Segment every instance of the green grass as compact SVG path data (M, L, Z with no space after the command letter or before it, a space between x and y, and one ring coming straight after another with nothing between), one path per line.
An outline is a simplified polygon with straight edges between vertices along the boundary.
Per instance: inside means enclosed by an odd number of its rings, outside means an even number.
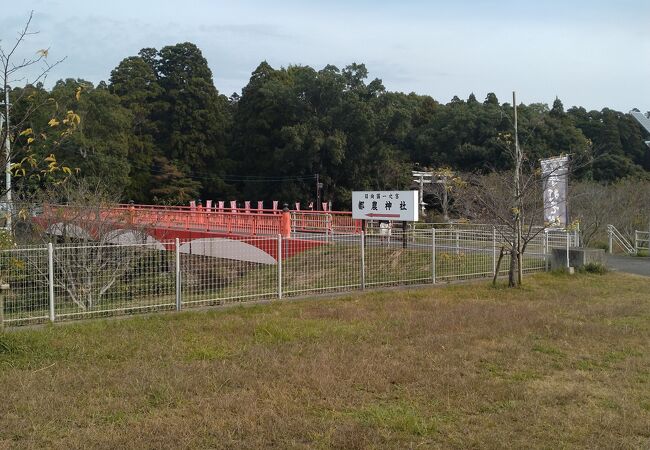
M558 447L647 448L650 438L650 307L647 278L608 273L604 275L580 274L571 277L543 274L527 277L521 289L492 288L488 282L433 288L405 289L349 294L336 299L303 300L218 310L194 311L23 328L0 334L0 384L3 388L0 422L0 448L437 448Z

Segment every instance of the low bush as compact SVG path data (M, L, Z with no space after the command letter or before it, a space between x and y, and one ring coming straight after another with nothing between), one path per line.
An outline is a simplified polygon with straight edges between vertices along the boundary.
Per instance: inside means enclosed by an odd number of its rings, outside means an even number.
M586 264L579 269L580 274L581 273L585 273L596 274L602 275L608 272L608 270L606 266L600 263L595 262L591 262Z

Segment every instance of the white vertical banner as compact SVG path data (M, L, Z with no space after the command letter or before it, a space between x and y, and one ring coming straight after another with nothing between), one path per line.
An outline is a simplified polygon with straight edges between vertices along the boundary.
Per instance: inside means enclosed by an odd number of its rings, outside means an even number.
M565 228L568 224L567 193L568 195L568 172L569 156L563 156L541 160L542 178L543 182L544 220L546 226Z

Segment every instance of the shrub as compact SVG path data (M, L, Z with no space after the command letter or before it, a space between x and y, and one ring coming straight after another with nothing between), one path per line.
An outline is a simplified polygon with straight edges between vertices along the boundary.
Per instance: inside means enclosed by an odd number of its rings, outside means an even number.
M594 262L590 262L581 267L579 270L582 273L588 273L602 275L608 272L608 270L606 266L600 263Z

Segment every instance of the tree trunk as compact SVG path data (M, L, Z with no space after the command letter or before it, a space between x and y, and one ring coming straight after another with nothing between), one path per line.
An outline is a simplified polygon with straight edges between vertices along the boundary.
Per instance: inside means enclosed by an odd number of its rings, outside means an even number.
M510 263L508 275L508 287L513 287L517 286L518 263L517 245L515 241L511 247L510 254L511 258Z
M493 279L493 286L496 286L496 284L501 265L502 260L505 253L504 248L505 247L501 247L498 260L496 265L494 274Z

